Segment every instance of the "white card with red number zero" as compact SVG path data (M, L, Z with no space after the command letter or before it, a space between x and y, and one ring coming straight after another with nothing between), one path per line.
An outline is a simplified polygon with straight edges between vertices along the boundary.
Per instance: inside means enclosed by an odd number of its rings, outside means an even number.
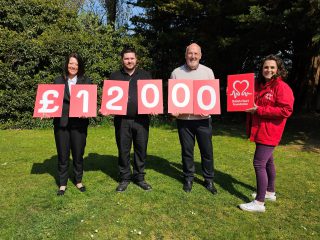
M213 114L221 114L220 103L219 79L205 80L189 80L169 79L168 110L169 113L187 114L206 114L204 115Z
M173 79L169 79L168 88L168 112L171 113L177 113L192 114L193 112L193 81L191 80Z
M204 115L215 114L221 114L220 101L220 94L219 81L218 79L214 79L212 80L194 80L193 82L194 98L193 96L194 102L194 109L193 113L197 115L204 114Z
M163 112L163 103L162 84L162 80L156 79L149 80L145 79L143 80L138 80L137 84L138 90L138 114L162 114Z

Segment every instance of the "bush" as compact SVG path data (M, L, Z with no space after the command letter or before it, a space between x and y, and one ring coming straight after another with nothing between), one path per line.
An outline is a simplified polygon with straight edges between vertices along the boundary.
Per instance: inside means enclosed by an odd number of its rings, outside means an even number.
M114 30L110 27L99 22L97 16L90 14L83 13L79 16L76 9L68 8L63 0L48 1L44 0L33 0L9 1L0 0L0 119L0 128L29 128L51 126L51 121L40 121L32 118L34 103L38 83L52 83L55 77L61 74L65 57L71 52L77 52L82 55L86 63L87 76L91 78L94 84L98 84L99 99L101 99L102 81L108 77L110 73L120 67L120 52L124 46L129 44L135 47L142 57L148 55L146 49L141 43L142 38L130 36L125 29ZM140 58L140 64L145 67L150 66L150 59L146 57ZM93 124L97 124L103 121L109 122L101 117L92 120Z

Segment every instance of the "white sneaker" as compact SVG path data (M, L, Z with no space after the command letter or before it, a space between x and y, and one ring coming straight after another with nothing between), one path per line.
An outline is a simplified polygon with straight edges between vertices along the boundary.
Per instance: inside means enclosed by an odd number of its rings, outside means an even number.
M276 201L276 196L274 192L274 194L266 193L265 198L265 200L272 201ZM255 193L252 193L252 196L255 200L257 194L258 193L253 192Z
M260 204L258 204L255 200L253 201L248 203L242 204L239 205L239 208L245 211L254 212L265 212L265 206Z

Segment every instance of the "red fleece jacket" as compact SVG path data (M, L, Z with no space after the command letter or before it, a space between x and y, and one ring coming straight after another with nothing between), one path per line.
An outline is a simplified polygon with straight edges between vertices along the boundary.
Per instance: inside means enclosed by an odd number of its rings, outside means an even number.
M294 98L293 93L290 87L279 77L268 82L264 85L259 86L255 93L255 102L258 107L257 111L253 115L248 113L247 125L248 135L250 136L250 140L257 143L274 146L278 145L281 139L283 133L287 118L292 114L293 108Z

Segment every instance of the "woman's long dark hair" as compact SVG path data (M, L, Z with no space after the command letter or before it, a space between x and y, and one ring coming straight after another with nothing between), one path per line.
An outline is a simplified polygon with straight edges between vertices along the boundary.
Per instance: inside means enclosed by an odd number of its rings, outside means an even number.
M85 73L84 63L80 55L76 53L72 53L68 55L65 62L64 71L64 79L68 79L67 78L69 74L68 69L68 64L71 57L75 58L76 60L77 58L78 64L78 70L77 77L82 77Z
M285 80L288 74L288 73L284 65L284 63L282 59L275 55L271 55L273 54L266 56L261 62L260 71L259 69L258 76L258 84L260 85L261 83L264 84L266 83L266 81L262 74L263 68L264 63L269 60L273 60L276 62L278 70L277 69L277 74L272 77L275 78L280 77L284 80Z

